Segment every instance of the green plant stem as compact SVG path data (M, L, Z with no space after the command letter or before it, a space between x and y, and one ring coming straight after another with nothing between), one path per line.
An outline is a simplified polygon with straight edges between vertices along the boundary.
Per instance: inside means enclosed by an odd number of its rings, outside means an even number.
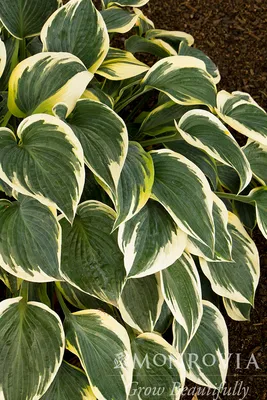
M27 281L23 280L21 284L20 291L19 293L22 298L23 296L24 301L27 302L28 300L28 289L29 283Z
M61 294L60 290L55 286L55 287L57 298L61 307L66 318L69 316L70 316L71 312L70 311L66 305L65 301L64 300L62 295Z
M142 88L139 88L132 96L124 101L125 102L118 103L116 107L115 106L115 111L118 113L124 108L132 102L137 98L146 92L147 91Z
M19 40L19 49L20 57L20 61L24 61L22 60L26 59L26 39L21 39L23 40Z
M251 203L254 201L247 196L231 194L232 193L219 192L215 192L216 195L221 198L225 198L231 200L237 201L250 204Z
M144 141L141 141L140 144L145 147L148 146L159 144L166 142L169 142L174 141L180 138L180 134L174 133L172 135L168 135L164 137L163 136L154 138L153 139L149 139Z

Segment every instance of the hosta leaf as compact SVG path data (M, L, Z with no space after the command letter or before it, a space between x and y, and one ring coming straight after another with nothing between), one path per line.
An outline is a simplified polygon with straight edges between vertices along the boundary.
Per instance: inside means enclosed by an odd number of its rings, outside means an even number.
M113 109L114 105L114 99L110 96L107 94L97 86L93 86L88 88L87 88L81 97L81 99L88 99L92 100L97 101L106 105L110 108Z
M267 238L267 186L263 186L265 187L261 187L253 189L249 194L249 199L253 202L255 202L256 212L256 217L259 228L264 237Z
M62 324L60 319L57 314L45 305L37 302L27 302L21 297L5 300L0 303L0 339L1 343L0 360L0 397L6 400L39 399L47 390L53 381L62 361L65 347L65 338Z
M176 103L172 101L167 101L167 102L157 107L149 113L142 123L140 128L140 132L151 136L155 136L166 132L175 131L176 129L174 122L174 120L179 121L182 116L190 110L192 109L192 106L186 106Z
M0 92L0 127L5 127L7 124L11 116L11 115L9 112L7 104L8 94L7 92Z
M141 278L143 279L128 279L123 289L118 305L122 316L125 322L133 328L140 332L148 332L153 331L157 320L160 314L163 301L162 294L155 275L152 275Z
M53 213L50 209L34 199L20 195L19 201L11 202L4 200L0 200L0 205L4 204L0 208L0 235L1 239L0 246L0 265L8 272L20 278L35 282L46 282L60 279L59 266L60 260L61 230L57 221Z
M99 68L96 73L110 80L123 80L134 77L148 70L150 67L136 59L130 52L114 48L110 48L106 57L104 61Z
M199 167L209 180L214 190L216 190L217 186L217 169L215 161L205 152L199 149L188 144L188 143L181 139L182 140L177 140L170 142L164 143L166 147L184 156L194 163L195 165Z
M126 222L139 212L146 203L150 197L154 179L154 167L151 155L144 150L141 145L136 142L130 142L127 155L124 166L121 172L120 178L117 189L116 200L117 218L114 227L115 230L122 222Z
M227 313L230 318L236 321L250 321L250 319L251 305L246 303L239 303L227 298L223 298L223 302L225 309Z
M149 39L157 38L162 39L168 43L177 51L178 51L180 43L185 41L189 46L192 46L194 42L194 38L189 34L184 32L178 31L170 31L158 29L151 29L146 32L146 38Z
M248 303L253 305L255 293L259 279L259 258L258 251L254 243L245 230L237 217L233 214L229 212L228 223L228 230L232 238L232 258L235 263L219 262L209 262L200 257L200 264L204 273L210 281L213 291L221 296L223 296L235 301L240 302Z
M99 310L86 310L70 314L64 323L66 334L67 349L78 356L89 380L94 395L100 400L110 399L127 400L130 389L132 380L133 365L131 355L130 342L125 328L121 325L111 316Z
M2 268L0 266L0 280L5 284L12 294L16 294L20 288L21 280L17 279L14 275L12 275Z
M126 50L132 53L147 53L162 58L170 56L177 55L177 52L166 42L160 39L152 39L150 40L138 35L134 35L125 41L125 46Z
M138 14L131 12L126 9L125 9L115 6L107 8L101 12L103 18L106 25L108 31L110 32L125 33L131 30L134 26L135 25L138 18Z
M220 75L219 71L217 67L209 57L200 50L187 44L188 43L184 40L180 43L178 55L191 56L198 58L204 62L206 66L207 71L213 78L215 84L218 84L220 80Z
M90 71L94 73L102 63L108 51L109 45L109 39L106 27L103 19L101 15L96 9L91 0L71 0L66 4L55 12L47 21L43 27L41 33L41 39L43 43L43 51L60 52L68 52L78 57Z
M92 392L87 378L83 371L64 361L63 362L55 378L49 389L41 399L42 400L64 400L68 399L75 400L96 400L96 399Z
M67 282L62 281L60 282L56 282L56 286L67 301L75 307L79 309L99 309L108 313L111 313L111 309L110 305L102 301L95 297L89 295L83 292L75 287L71 285Z
M156 89L168 95L176 103L185 105L204 104L215 108L216 100L216 87L211 76L207 72L204 62L194 57L186 56L172 56L159 61L150 69L141 82L145 89Z
M205 110L192 110L184 114L176 126L183 139L191 145L203 150L217 160L235 169L240 178L240 185L239 192L243 190L249 183L252 177L252 173L249 162L232 135L216 116Z
M86 165L107 185L112 192L116 191L120 175L126 156L128 145L128 138L127 129L123 120L117 114L104 104L87 99L83 99L78 101L74 110L67 120L68 123L78 138L83 148L85 161Z
M169 266L180 257L184 250L186 243L187 235L181 230L180 230L166 210L157 202L150 199L138 214L128 221L120 226L118 238L120 248L124 254L124 263L128 276L133 277L141 277L155 273Z
M71 284L79 289L104 301L112 303L116 303L121 292L125 277L125 271L123 261L123 256L118 247L117 242L117 236L116 232L110 234L115 220L115 212L109 207L97 201L92 200L80 204L77 210L77 214L71 226L66 219L60 217L60 222L62 229L62 245L61 272L64 278Z
M145 15L143 13L140 9L134 9L137 14L138 12L138 19L136 25L138 28L138 32L140 36L141 36L149 30L154 28L154 24L152 20L151 20Z
M225 91L219 91L217 98L217 108L216 110L221 119L237 131L258 142L266 146L267 144L267 114L248 94L240 92L232 92L232 94Z
M218 177L220 184L231 192L234 193L238 193L240 186L240 179L238 175L234 169L226 165L220 164L217 167Z
M6 65L7 57L7 53L5 44L0 38L0 78L1 78L5 69Z
M193 259L189 254L183 252L183 255L172 265L160 272L161 289L165 300L174 317L183 327L187 333L188 341L192 338L198 327L202 316L201 289L200 281L197 269Z
M208 182L203 173L196 165L183 156L170 150L165 150L152 151L151 154L153 159L155 171L155 178L152 192L153 198L160 202L169 213L180 228L193 237L201 241L213 250L214 246L214 226L212 214L213 197Z
M104 4L109 7L115 4L124 7L140 7L146 4L150 0L103 0Z
M6 48L6 64L3 72L1 75L1 67L0 68L0 91L5 90L6 90L8 86L8 82L12 71L17 64L18 62L18 57L19 41L12 37L9 37L4 43L4 44ZM0 40L0 48L2 42ZM1 53L1 48L0 50L0 55ZM1 65L1 61L0 60L0 65Z
M154 328L154 331L162 334L165 333L171 324L173 319L173 316L166 302L164 301L162 306L160 315L158 319Z
M183 357L187 373L187 378L196 383L207 387L220 389L224 386L228 365L228 333L226 324L223 317L218 308L208 301L203 301L203 314L202 319L197 331L187 347Z
M232 239L229 233L227 228L228 216L228 211L223 201L213 194L213 216L215 228L215 244L214 255L209 247L197 240L189 236L186 248L190 253L204 258L211 261L231 261L232 259L231 255L232 251Z
M135 364L132 389L131 388L130 396L133 400L142 399L153 400L156 396L162 400L173 398L178 400L183 390L185 378L185 369L181 357L175 349L165 340L160 336L154 333L143 333L136 338L132 343L132 348ZM152 393L157 393L156 395Z
M15 37L19 39L26 37L34 36L39 34L43 25L47 19L57 8L59 4L59 0L46 0L45 2L42 0L9 0L8 2L5 0L0 0L0 19L7 30Z
M4 128L0 128L0 178L14 189L21 193L35 198L45 205L51 206L55 206L64 213L70 221L73 219L83 189L84 181L84 176L83 153L80 143L69 126L55 117L44 114L38 114L27 118L22 121L18 128L17 135L19 139L18 143L15 135L10 129Z
M87 85L94 75L88 72L83 64L78 58L71 54L67 53L40 53L26 59L16 66L11 75L9 83L9 90L8 105L9 109L15 117L23 118L31 114L43 112L51 114L54 106L58 103L64 103L67 107L67 115L73 110L77 101L84 91Z
M246 146L242 148L242 149L250 164L251 169L255 178L263 185L267 185L267 145L264 145L260 143L252 141L253 140L248 140Z

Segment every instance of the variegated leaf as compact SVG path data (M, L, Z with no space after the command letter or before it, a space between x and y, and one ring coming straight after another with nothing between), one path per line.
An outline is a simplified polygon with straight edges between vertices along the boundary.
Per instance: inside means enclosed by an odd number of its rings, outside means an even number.
M140 7L146 4L150 0L102 0L107 8L115 4L123 7Z
M249 162L233 137L226 127L222 124L218 118L209 112L204 110L192 110L184 114L176 125L177 129L185 141L186 141L191 145L203 150L217 160L235 169L240 178L240 182L239 193L248 185L252 178L252 173Z
M225 382L228 366L229 351L228 350L228 332L226 324L222 315L218 309L211 302L203 301L203 314L202 319L197 331L185 350L183 357L186 369L186 375L188 379L198 384L212 388L221 389ZM175 335L180 331L174 331L174 341L176 341Z
M225 205L221 199L213 193L213 210L212 210L215 228L215 244L214 255L208 246L192 237L189 236L186 247L189 253L199 256L209 261L232 261L232 239L228 231L227 225L228 221L228 211Z
M0 265L8 272L19 278L34 282L48 282L60 279L59 266L60 262L61 230L56 218L51 210L36 200L32 198L19 195L18 201L12 202L5 200L0 200L0 235L1 239L0 246Z
M123 8L121 8L117 6L112 6L102 11L101 14L103 18L107 28L108 32L125 33L131 30L134 26L135 25L138 18L138 14L135 13Z
M0 268L0 279L10 291L13 295L17 293L20 288L22 280L19 279L9 273L1 267Z
M5 69L6 65L7 57L7 53L5 44L0 38L0 78L1 78Z
M151 400L157 397L161 399L172 399L179 400L183 390L185 379L185 369L180 354L164 339L161 336L154 333L143 333L136 338L132 343L132 349L134 360L134 367L133 382L130 394L130 398L134 400L144 399ZM151 389L146 391L147 387Z
M109 38L103 18L94 6L92 0L71 0L53 14L47 21L43 27L41 33L41 38L43 45L43 51L58 52L69 52L76 56L83 62L87 69L93 73L98 69L107 54L109 46Z
M129 144L127 156L121 173L115 198L117 217L114 227L115 230L120 224L129 220L141 210L147 202L150 196L154 180L154 168L152 159L150 154L145 151L139 143L135 142L130 142Z
M153 331L157 320L160 314L163 302L163 297L157 280L155 275L152 275L141 278L143 279L128 279L123 289L118 305L122 317L126 323L139 332L151 332Z
M230 318L236 321L249 321L250 319L251 305L247 303L242 303L236 302L228 298L223 298L223 302L225 309L227 313Z
M9 120L11 116L11 114L8 109L7 103L8 97L8 93L6 92L0 92L0 127L4 127L7 125Z
M169 213L179 227L189 235L204 243L213 251L214 247L214 224L212 215L213 197L208 181L202 171L194 164L185 157L170 150L164 150L152 151L151 154L153 159L155 171L155 178L152 193L152 197L161 203Z
M188 343L195 333L200 323L203 311L200 280L197 268L192 257L188 254L185 251L182 256L172 265L160 272L161 289L165 300L168 306L177 322L183 326L187 334Z
M87 99L83 99L78 101L74 110L67 120L67 122L72 129L79 140L83 148L85 161L86 165L92 170L94 174L106 184L113 193L115 193L126 156L128 147L128 135L126 126L124 122L115 112L105 105L101 103Z
M88 379L82 370L64 361L63 361L55 378L53 382L44 396L42 396L40 400L64 400L68 399L75 400L97 400L93 393L89 385Z
M67 107L67 116L73 109L77 101L80 97L93 76L79 59L72 54L71 53L39 53L26 59L16 66L11 75L9 82L9 87L8 106L11 113L17 117L22 118L32 114L43 112L51 114L54 106L59 103L64 103Z
M171 56L163 59L159 61L150 69L141 82L145 90L156 89L166 94L175 102L179 104L186 105L204 104L212 108L216 106L216 87L211 76L207 72L206 67L204 62L194 57L186 56Z
M0 0L0 19L4 26L11 34L13 36L19 39L22 39L26 37L34 36L39 34L43 25L47 19L57 8L60 4L58 0L46 0L45 2L42 0Z
M143 63L136 58L129 52L122 50L114 48L110 48L107 55L105 59L99 68L96 73L110 80L124 80L133 77L146 72L150 67Z
M0 303L0 339L1 343L0 358L0 398L5 400L40 399L52 383L56 375L62 361L65 347L65 337L63 327L59 316L52 310L42 303L34 302L27 302L21 297L14 298L5 300Z
M155 27L153 21L151 20L145 15L143 13L140 9L136 8L135 11L138 15L138 19L136 25L138 28L138 32L140 36L141 36L149 30L154 28Z
M264 145L258 142L255 142L249 139L246 145L242 149L250 164L251 169L255 178L263 185L267 185L267 145Z
M16 136L10 129L4 128L0 128L0 178L18 192L32 197L49 206L56 206L71 221L75 215L76 209L80 199L84 184L84 175L83 152L80 143L68 125L57 118L46 114L38 114L27 118L22 121L17 130L18 142Z
M204 273L210 281L213 291L218 294L234 301L248 303L253 305L254 301L255 293L258 284L260 272L259 257L258 251L255 244L245 230L240 221L234 214L229 213L228 220L228 230L232 238L232 258L235 263L223 262L209 262L200 257L200 264Z
M89 380L91 388L98 400L113 399L127 400L131 386L133 366L129 337L124 327L117 322L113 317L99 310L84 310L69 315L64 322L64 326L66 334L67 349L78 356Z
M233 92L231 94L223 90L218 93L217 100L217 108L216 110L221 119L237 131L258 142L266 146L267 144L267 114L247 93L239 92Z
M117 244L117 232L111 233L113 225L115 221L115 212L109 207L97 201L90 200L78 205L77 214L71 226L67 220L61 217L60 222L62 229L62 242L61 273L65 280L74 286L88 294L96 297L103 301L115 304L119 298L125 278L125 271L123 261L123 256Z
M0 41L0 91L4 91L7 89L10 76L14 68L18 63L18 59L19 41L12 37L9 37L6 41L5 39L4 45L6 49L6 64L4 70L1 71L1 67L3 67L3 55L1 51L1 47L3 42Z
M122 224L119 228L118 242L121 249L124 254L124 262L127 273L129 277L143 277L157 272L167 267L175 262L181 255L185 249L187 236L176 224L166 210L157 202L150 199L138 214L128 221Z
M189 45L187 46L192 46L194 43L194 38L189 34L184 32L178 31L170 31L159 29L151 29L146 32L146 38L148 39L152 39L156 38L161 39L165 41L171 45L176 51L178 51L180 43L184 41Z
M182 55L187 56L192 56L198 58L204 62L206 66L207 71L213 78L215 84L219 83L221 78L220 75L218 68L208 56L200 50L194 47L193 47L184 40L180 43L178 55Z
M106 105L110 108L113 109L114 105L114 99L103 91L97 84L86 89L84 93L82 94L81 99L88 99L92 100L97 101Z
M126 50L132 53L147 53L162 58L177 55L177 52L166 42L160 39L147 39L141 36L135 35L126 40L125 45Z
M263 186L263 187L256 188L252 190L249 194L249 199L253 202L255 203L256 211L256 217L259 228L264 237L267 238L267 186Z

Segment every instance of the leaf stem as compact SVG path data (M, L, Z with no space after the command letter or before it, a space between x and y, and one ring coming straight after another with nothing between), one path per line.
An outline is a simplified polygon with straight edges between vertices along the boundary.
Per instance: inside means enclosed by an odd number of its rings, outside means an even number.
M66 318L69 316L70 316L71 312L70 311L66 305L66 304L60 291L56 285L55 284L55 289L57 297L58 300L61 307Z
M28 295L29 283L28 281L23 280L21 284L20 291L19 293L21 297L23 297L24 300L27 304L28 299Z
M254 201L253 200L247 196L240 195L236 195L231 193L219 192L215 192L216 195L221 198L225 198L231 200L237 201L250 204Z
M140 144L145 147L157 144L161 144L165 142L169 142L174 141L180 138L180 134L175 132L171 135L168 135L164 137L163 136L154 138L153 139L149 139L144 141L141 141Z
M20 57L20 61L24 61L22 60L26 59L26 40L25 38L21 40L19 40L19 49Z

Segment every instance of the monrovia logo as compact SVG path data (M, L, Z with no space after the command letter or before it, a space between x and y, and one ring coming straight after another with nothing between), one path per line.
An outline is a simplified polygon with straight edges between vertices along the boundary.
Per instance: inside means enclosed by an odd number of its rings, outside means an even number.
M175 356L171 355L165 356L167 354L157 353L152 357L147 354L140 356L135 353L133 355L134 368L140 369L144 368L148 370L154 367L166 367L172 370L174 357ZM208 353L204 354L200 359L198 354L194 353L187 353L187 363L190 369L195 365L202 365L207 368L212 367L219 363L219 359L214 356L214 354ZM250 369L252 368L256 370L260 369L259 365L254 354L252 353L249 360L243 361L240 353L229 353L229 359L233 360L235 357L235 369ZM118 353L114 361L114 369L118 369L122 367L127 365L127 358L130 358L124 353Z

